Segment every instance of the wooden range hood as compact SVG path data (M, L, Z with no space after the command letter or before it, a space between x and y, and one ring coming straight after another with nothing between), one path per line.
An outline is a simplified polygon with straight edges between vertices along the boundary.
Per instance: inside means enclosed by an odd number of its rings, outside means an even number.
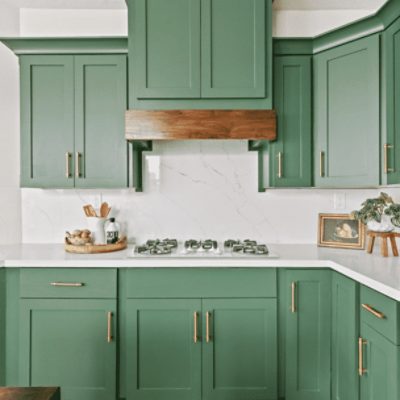
M130 141L176 140L217 139L267 140L276 140L276 114L274 110L135 110L126 110L125 119L126 123L125 134L126 139Z

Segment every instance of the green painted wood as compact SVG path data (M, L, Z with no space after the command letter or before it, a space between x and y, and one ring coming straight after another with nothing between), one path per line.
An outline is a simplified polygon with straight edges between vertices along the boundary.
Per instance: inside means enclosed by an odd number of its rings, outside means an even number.
M400 19L399 19L385 31L383 35L383 55L382 59L383 63L382 86L383 119L384 124L382 128L382 153L381 157L382 163L381 170L383 183L392 184L400 183L400 156L399 152L400 140L400 116L397 107L400 101ZM387 144L391 146L387 151L387 161L389 170L387 175L384 170L384 151L383 144Z
M126 372L127 398L131 400L201 400L201 342L194 343L194 312L201 312L201 302L197 299L128 299L126 309L126 335L127 367Z
M278 271L278 313L277 317L278 329L278 399L285 399L285 383L286 379L285 372L286 346L285 342L286 336L286 326L287 304L285 300L287 294L286 291L286 269L280 268Z
M286 311L286 350L285 359L286 375L285 382L286 386L285 395L286 400L329 400L331 393L331 271L323 270L287 270L285 277L285 291L282 295ZM296 311L291 313L291 285L293 281L296 285L295 298Z
M202 385L203 389L202 398L206 400L254 400L258 399L273 400L277 399L277 333L276 312L277 304L276 299L204 299L202 303L203 315L203 326L202 335L203 339L202 362L203 380ZM209 343L205 342L206 332L205 312L210 312L210 333L211 337Z
M75 155L75 163L79 163L80 174L75 174L75 187L82 188L123 188L128 186L128 153L127 144L124 136L125 128L125 112L127 105L127 88L126 55L82 55L74 57L75 67L75 151L81 155L78 161Z
M274 107L277 113L278 139L269 145L270 177L270 186L277 187L310 187L312 183L312 115L311 104L312 100L311 65L311 56L285 56L283 57L275 57L274 62ZM281 171L278 169L281 162Z
M276 297L276 269L246 268L212 268L143 268L129 269L126 276L127 282L127 297L132 298L190 298L213 297Z
M261 193L266 191L266 186L264 174L264 154L268 149L270 145L269 141L261 140L250 140L248 143L248 151L257 151L258 178L258 192Z
M358 363L358 355L359 317L358 283L337 273L333 273L332 282L332 348L331 352L332 356L332 399L337 400L353 400L359 398L359 378L357 373Z
M69 56L21 56L20 61L21 123L21 187L62 187L69 188L74 186L73 176L66 177L66 152L73 154L74 148L73 134L74 130L74 85L73 58ZM71 172L73 170L73 159L70 163Z
M28 268L20 270L20 298L55 298L59 299L64 298L117 298L117 271L114 269L102 269L60 268ZM50 284L54 282L75 283L82 283L83 287L55 287Z
M63 400L105 400L116 399L116 341L107 342L107 313L111 311L116 318L116 300L65 300L55 299L49 300L37 299L21 300L20 313L20 386L60 386ZM113 334L117 334L117 325L114 319Z
M6 374L5 370L6 354L5 331L6 315L5 311L6 303L6 285L5 272L3 268L0 268L0 386L5 386L5 374Z
M152 141L129 141L128 145L129 147L129 157L130 162L129 173L129 187L133 188L137 192L143 192L143 151L152 151Z
M135 98L200 98L200 0L171 0L167 2L163 0L128 0L129 18L129 51L132 55L129 66L130 82L130 108L135 108L132 102Z
M314 175L315 185L319 187L367 187L379 185L379 156L380 152L379 133L379 75L379 35L374 35L319 54L314 57L314 141ZM320 163L320 152L324 152L324 172L321 178Z
M265 39L266 29L271 30L271 25L266 27L266 0L202 0L201 8L202 34L202 54L201 63L202 83L201 94L203 98L232 98L265 97L266 93L266 43ZM268 42L267 46L271 46L273 42ZM267 11L271 11L269 5Z
M313 55L313 40L308 38L273 38L273 52L274 56L293 55Z
M398 400L400 396L400 347L396 346L365 323L361 323L361 337L368 342L363 348L364 360L363 368L367 370L360 379L361 400Z

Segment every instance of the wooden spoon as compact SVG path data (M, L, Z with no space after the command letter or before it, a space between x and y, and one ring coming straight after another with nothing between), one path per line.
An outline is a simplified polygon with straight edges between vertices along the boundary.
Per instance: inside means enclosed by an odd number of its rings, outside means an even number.
M110 209L107 202L103 202L101 205L100 210L100 217L105 218L107 217L109 210Z

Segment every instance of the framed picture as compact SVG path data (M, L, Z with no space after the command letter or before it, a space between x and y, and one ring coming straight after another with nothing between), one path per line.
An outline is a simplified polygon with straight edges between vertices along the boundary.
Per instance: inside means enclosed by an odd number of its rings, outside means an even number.
M354 220L350 214L319 214L318 245L319 246L341 248L360 249L364 249L365 243L365 225L358 221Z

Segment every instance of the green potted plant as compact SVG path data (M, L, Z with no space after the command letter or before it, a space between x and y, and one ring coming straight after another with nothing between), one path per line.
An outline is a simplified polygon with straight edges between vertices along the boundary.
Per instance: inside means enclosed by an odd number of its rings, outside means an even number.
M395 229L395 227L400 227L400 204L394 203L393 199L387 194L382 192L379 197L365 200L362 204L361 209L352 212L354 219L358 220L367 225L369 230L379 232L389 232Z

